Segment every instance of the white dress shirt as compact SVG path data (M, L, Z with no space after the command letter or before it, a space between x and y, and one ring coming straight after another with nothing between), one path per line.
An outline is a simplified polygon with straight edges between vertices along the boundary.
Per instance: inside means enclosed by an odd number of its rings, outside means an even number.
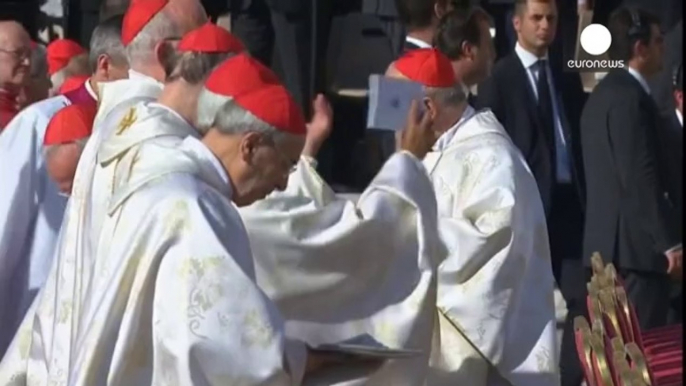
M681 127L683 128L683 117L681 112L677 109L675 109L675 111L676 115Z
M572 179L570 158L567 146L567 138L563 130L562 123L562 114L565 114L560 107L561 105L559 98L554 85L551 81L552 77L547 53L544 57L539 58L530 52L525 50L518 42L514 50L525 68L536 100L538 100L537 82L540 68L536 63L540 60L546 60L546 68L548 80L548 85L552 98L552 102L554 122L554 130L556 153L556 179L558 183L571 183Z
M406 37L406 42L411 43L419 47L420 48L432 48L432 45L422 40L409 36Z

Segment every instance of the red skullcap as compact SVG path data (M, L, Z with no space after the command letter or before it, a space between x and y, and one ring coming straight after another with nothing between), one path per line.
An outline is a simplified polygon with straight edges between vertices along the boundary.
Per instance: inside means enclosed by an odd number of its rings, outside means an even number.
M446 56L436 49L432 48L420 49L410 51L395 61L394 66L399 72L411 80L428 87L434 87L443 88L455 86L455 75L450 61Z
M254 91L242 95L235 98L234 102L242 108L248 111L261 120L282 132L297 135L306 135L306 124L300 108L285 88L280 85L266 85Z
M211 73L206 82L205 87L208 90L216 94L236 98L243 94L250 92L268 85L279 85L280 83L276 75L269 69L255 59L244 53L242 53L228 59L221 64Z
M86 75L78 75L67 78L59 89L58 94L64 94L77 89L83 85L90 77Z
M97 110L96 104L74 104L66 107L58 111L51 119L47 127L44 139L44 145L48 146L53 145L69 143L89 137L91 135L93 123Z
M158 13L168 4L169 0L132 0L124 16L122 27L121 39L124 46L128 46L133 40Z
M245 48L241 41L225 29L208 22L202 26L186 34L178 44L177 51L182 52L221 53L241 53Z
M48 66L48 72L51 76L68 65L72 58L87 52L84 48L74 41L67 39L58 39L47 45L46 54Z

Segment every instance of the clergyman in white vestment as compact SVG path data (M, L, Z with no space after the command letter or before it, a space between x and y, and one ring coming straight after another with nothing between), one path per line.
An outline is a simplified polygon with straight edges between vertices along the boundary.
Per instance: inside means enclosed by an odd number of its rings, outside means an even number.
M362 368L328 369L306 378L306 385L422 385L426 377L435 319L436 285L435 271L438 263L447 256L438 234L435 198L430 181L420 160L423 154L399 153L391 157L356 204L338 197L316 172L316 162L313 157L328 135L326 128L318 127L313 123L308 129L307 144L295 171L290 175L287 188L253 204L239 209L249 235L255 261L257 283L274 302L285 318L287 335L314 345L369 338L386 347L421 350L422 354L414 358L392 361L379 368ZM321 96L314 102L315 122L328 121L325 100Z
M118 73L125 73L128 66L120 39L122 21L120 17L104 20L93 31L90 49L95 68L93 75L82 87L65 95L56 96L36 103L28 107L12 120L0 136L0 180L4 182L0 194L0 356L3 354L23 316L38 291L46 280L54 254L56 241L66 206L67 198L61 194L55 183L48 177L43 152L43 141L48 122L60 109L73 103L96 103L97 97L93 87L99 82L115 81Z
M0 366L0 384L24 384L33 379L42 384L53 382L74 385L141 385L145 384L206 385L298 385L303 375L306 357L305 345L285 340L280 314L254 282L254 270L248 237L232 201L247 204L285 185L286 178L301 150L305 124L295 103L282 86L270 85L238 98L233 103L221 108L202 142L192 136L174 143L148 142L137 148L128 183L116 186L103 226L102 239L115 240L107 249L97 247L98 255L86 266L73 256L60 256L44 290L38 299L33 323L24 323Z
M127 114L132 106L144 101L154 101L162 92L165 73L163 63L158 62L155 47L168 39L178 39L177 34L187 32L205 23L206 17L204 10L197 0L175 0L167 2L143 0L131 3L125 15L122 30L122 40L131 68L128 72L129 78L113 82L101 84L99 89L100 101L92 133L82 153L74 179L73 188L56 247L57 255L74 255L81 261L88 262L94 256L100 230L106 214L106 209L113 190L115 163L102 168L97 161L100 148L103 141L121 128L131 126L133 116Z
M459 384L482 385L546 386L559 385L554 298L554 280L552 275L545 217L535 181L523 158L493 114L489 110L476 112L468 105L462 88L447 76L438 76L450 66L448 58L427 51L415 51L396 61L388 75L412 80L423 84L427 90L429 111L436 110L436 131L440 135L433 150L423 159L437 194L440 233L450 255L438 269L438 307L440 327L431 363L433 371L428 385L452 385ZM412 65L422 55L427 57L423 66Z

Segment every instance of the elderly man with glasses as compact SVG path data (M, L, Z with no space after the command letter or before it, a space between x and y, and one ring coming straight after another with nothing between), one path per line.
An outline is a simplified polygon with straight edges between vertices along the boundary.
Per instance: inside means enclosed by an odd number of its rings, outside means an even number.
M0 132L18 112L18 102L17 98L22 87L29 77L31 60L31 41L28 33L19 23L12 21L0 22Z

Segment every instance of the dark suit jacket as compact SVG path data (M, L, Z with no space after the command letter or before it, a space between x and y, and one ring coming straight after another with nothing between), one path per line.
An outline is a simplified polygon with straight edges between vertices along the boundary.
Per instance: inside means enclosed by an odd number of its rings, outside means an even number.
M526 159L537 182L546 213L549 214L552 203L552 191L556 178L554 138L549 138L549 134L545 133L537 112L537 102L525 69L514 51L495 65L491 77L478 86L477 108L490 108L495 114ZM561 104L557 105L564 112L561 117L572 162L573 181L576 186L580 201L583 207L584 191L582 164L580 157L578 123L585 96L579 75L575 73L563 73L560 65L553 62L551 57L550 66L556 91L561 98Z
M660 159L666 172L666 178L667 190L670 200L676 209L675 211L678 218L679 235L683 238L683 142L683 128L677 117L675 110L673 110L662 115L663 125L659 127L659 133L661 148L660 154L663 156Z
M681 241L678 235L675 211L665 195L667 174L660 167L658 130L660 119L655 103L631 74L623 69L614 69L595 88L584 109L581 121L581 136L587 189L584 252L587 264L592 253L597 251L623 269L666 273L667 263L663 253Z

